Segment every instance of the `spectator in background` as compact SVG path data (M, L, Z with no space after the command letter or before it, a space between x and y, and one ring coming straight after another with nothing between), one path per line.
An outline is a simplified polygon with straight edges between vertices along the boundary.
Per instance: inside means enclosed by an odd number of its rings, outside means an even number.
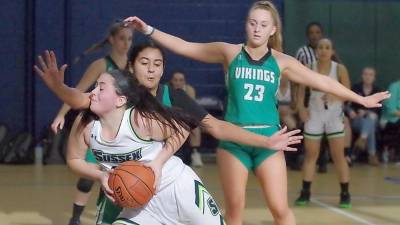
M292 97L292 86L289 80L285 77L281 77L281 81L279 87L277 95L278 105L278 109L280 117L281 124L288 127L289 130L292 130L298 127L295 106L295 102ZM301 163L299 159L300 152L296 151L297 152L285 152L285 156L287 164L287 166L293 170L301 170Z
M389 99L384 102L382 117L382 121L384 125L383 136L384 150L382 158L384 162L388 162L390 159L390 155L394 161L397 148L398 152L400 149L400 140L399 142L400 136L400 79L390 84L389 89L391 96Z
M199 127L193 129L188 139L189 143L188 147L186 142L183 149L182 147L181 152L177 151L177 155L182 158L183 161L189 165L197 167L201 167L203 164L200 153L196 150L200 147L201 143L201 131ZM196 98L196 93L194 88L190 85L186 83L185 73L181 70L175 70L172 75L170 82L171 86L175 89L181 89L185 91L188 96L195 100Z
M364 150L366 147L369 155L368 162L370 165L377 166L379 165L379 161L376 155L376 131L378 120L380 113L380 108L372 108L368 109L356 103L351 103L351 109L349 113L353 130L359 133L359 136L356 140L354 144L354 148ZM356 93L362 96L366 96L380 92L380 89L375 85L376 71L373 67L365 67L362 71L361 77L362 81L356 84L351 88Z
M295 58L299 61L304 65L309 66L316 62L317 58L315 52L319 41L323 36L323 29L322 25L318 22L313 21L309 23L306 27L305 33L307 38L308 43L298 49ZM325 137L322 142L322 146L318 161L318 172L323 173L327 173L327 166L329 155L328 154ZM307 102L308 104L308 100L310 93L310 89L306 86L305 91L304 101L299 102L299 89L298 85L293 85L292 97L296 102L297 108L302 107L308 107ZM302 106L297 105L302 103ZM302 161L301 159L297 161Z
M323 36L323 30L322 25L318 22L312 22L307 25L306 30L306 34L308 41L308 43L300 48L298 50L295 57L299 61L304 65L310 65L317 60L316 57L315 50L317 46L318 42Z

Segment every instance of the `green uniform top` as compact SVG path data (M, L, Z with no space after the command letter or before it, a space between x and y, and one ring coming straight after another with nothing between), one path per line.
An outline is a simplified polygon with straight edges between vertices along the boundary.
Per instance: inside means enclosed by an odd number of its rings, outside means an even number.
M271 54L271 49L259 60L253 60L242 46L242 49L229 66L227 75L226 76L226 83L228 90L228 95L227 110L225 116L225 120L235 124L243 126L250 125L279 125L279 116L277 108L277 99L276 97L280 81L280 70L275 59Z
M164 106L171 107L172 107L172 104L170 96L169 86L167 85L163 85L163 89L162 102L161 102Z
M103 59L105 59L106 65L106 71L108 72L110 71L119 69L119 68L112 58L110 58L112 57L108 55Z

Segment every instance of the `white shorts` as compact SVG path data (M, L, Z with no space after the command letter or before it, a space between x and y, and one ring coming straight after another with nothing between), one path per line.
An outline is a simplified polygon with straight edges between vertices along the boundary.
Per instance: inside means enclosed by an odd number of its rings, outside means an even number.
M304 137L311 139L321 139L324 134L326 134L328 138L340 137L344 137L344 115L342 110L326 110L320 111L314 110L310 110L310 116L309 120L305 123L304 128Z
M136 225L184 225L182 224L191 225L224 225L225 223L216 202L205 188L200 179L191 168L186 166L179 178L163 189L156 193L156 194L144 208L138 209L124 208L118 218L113 224Z

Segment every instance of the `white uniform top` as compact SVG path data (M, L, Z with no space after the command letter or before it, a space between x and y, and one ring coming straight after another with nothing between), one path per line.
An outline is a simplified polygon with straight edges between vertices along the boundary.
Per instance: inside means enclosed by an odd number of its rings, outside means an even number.
M331 110L342 110L342 101L336 100L327 102L322 99L322 98L326 93L311 89L310 97L309 102L309 109L312 110L316 111ZM338 65L335 61L331 61L331 67L330 71L328 75L331 79L338 80L337 69ZM315 62L311 64L311 69L318 72L317 66L318 62Z
M102 128L99 120L95 121L91 130L90 147L97 161L106 168L114 167L125 161L129 161L133 160L143 162L148 162L154 160L161 151L164 143L157 141L151 141L140 139L136 134L131 124L131 114L135 110L131 108L125 111L119 130L114 140L110 141L104 140L101 136L101 132ZM160 186L160 190L174 181L182 172L184 168L183 162L177 156L173 156L163 165Z

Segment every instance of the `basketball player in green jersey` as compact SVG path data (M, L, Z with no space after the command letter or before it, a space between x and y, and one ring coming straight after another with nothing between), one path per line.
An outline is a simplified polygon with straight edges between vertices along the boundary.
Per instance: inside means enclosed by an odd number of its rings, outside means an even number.
M228 92L228 106L225 119L250 130L265 135L270 135L278 130L279 120L275 97L279 84L280 76L284 75L290 80L336 95L341 98L356 102L367 107L381 107L380 101L390 96L387 91L366 97L359 96L336 81L312 71L290 56L281 53L281 24L279 15L274 5L268 1L257 1L252 6L249 11L246 23L247 44L230 44L221 42L205 43L192 43L157 30L147 24L137 17L130 17L125 20L127 26L133 27L167 48L177 54L208 63L219 63L223 65L226 73ZM222 141L217 152L217 159L224 192L226 213L225 217L227 224L232 225L242 224L242 217L245 204L245 192L249 169L253 170L261 184L265 199L270 209L276 224L295 224L295 218L288 205L287 192L287 176L284 156L282 151L271 151L267 149L253 148Z
M122 22L114 22L110 27L105 38L102 40L92 45L89 49L85 50L83 54L74 61L77 62L81 57L96 51L100 50L109 45L111 47L108 55L102 58L96 60L92 63L90 65L83 75L76 87L80 90L85 91L89 89L95 82L101 73L117 69L125 69L127 62L128 52L132 44L133 33L132 29L123 26ZM69 222L69 225L80 225L80 217L86 204L87 204L94 181L84 178L79 178L77 185L77 192L74 200L72 217ZM51 125L52 130L56 133L60 130L64 128L65 118L71 107L64 103ZM91 151L87 151L86 161L97 167L97 163Z

